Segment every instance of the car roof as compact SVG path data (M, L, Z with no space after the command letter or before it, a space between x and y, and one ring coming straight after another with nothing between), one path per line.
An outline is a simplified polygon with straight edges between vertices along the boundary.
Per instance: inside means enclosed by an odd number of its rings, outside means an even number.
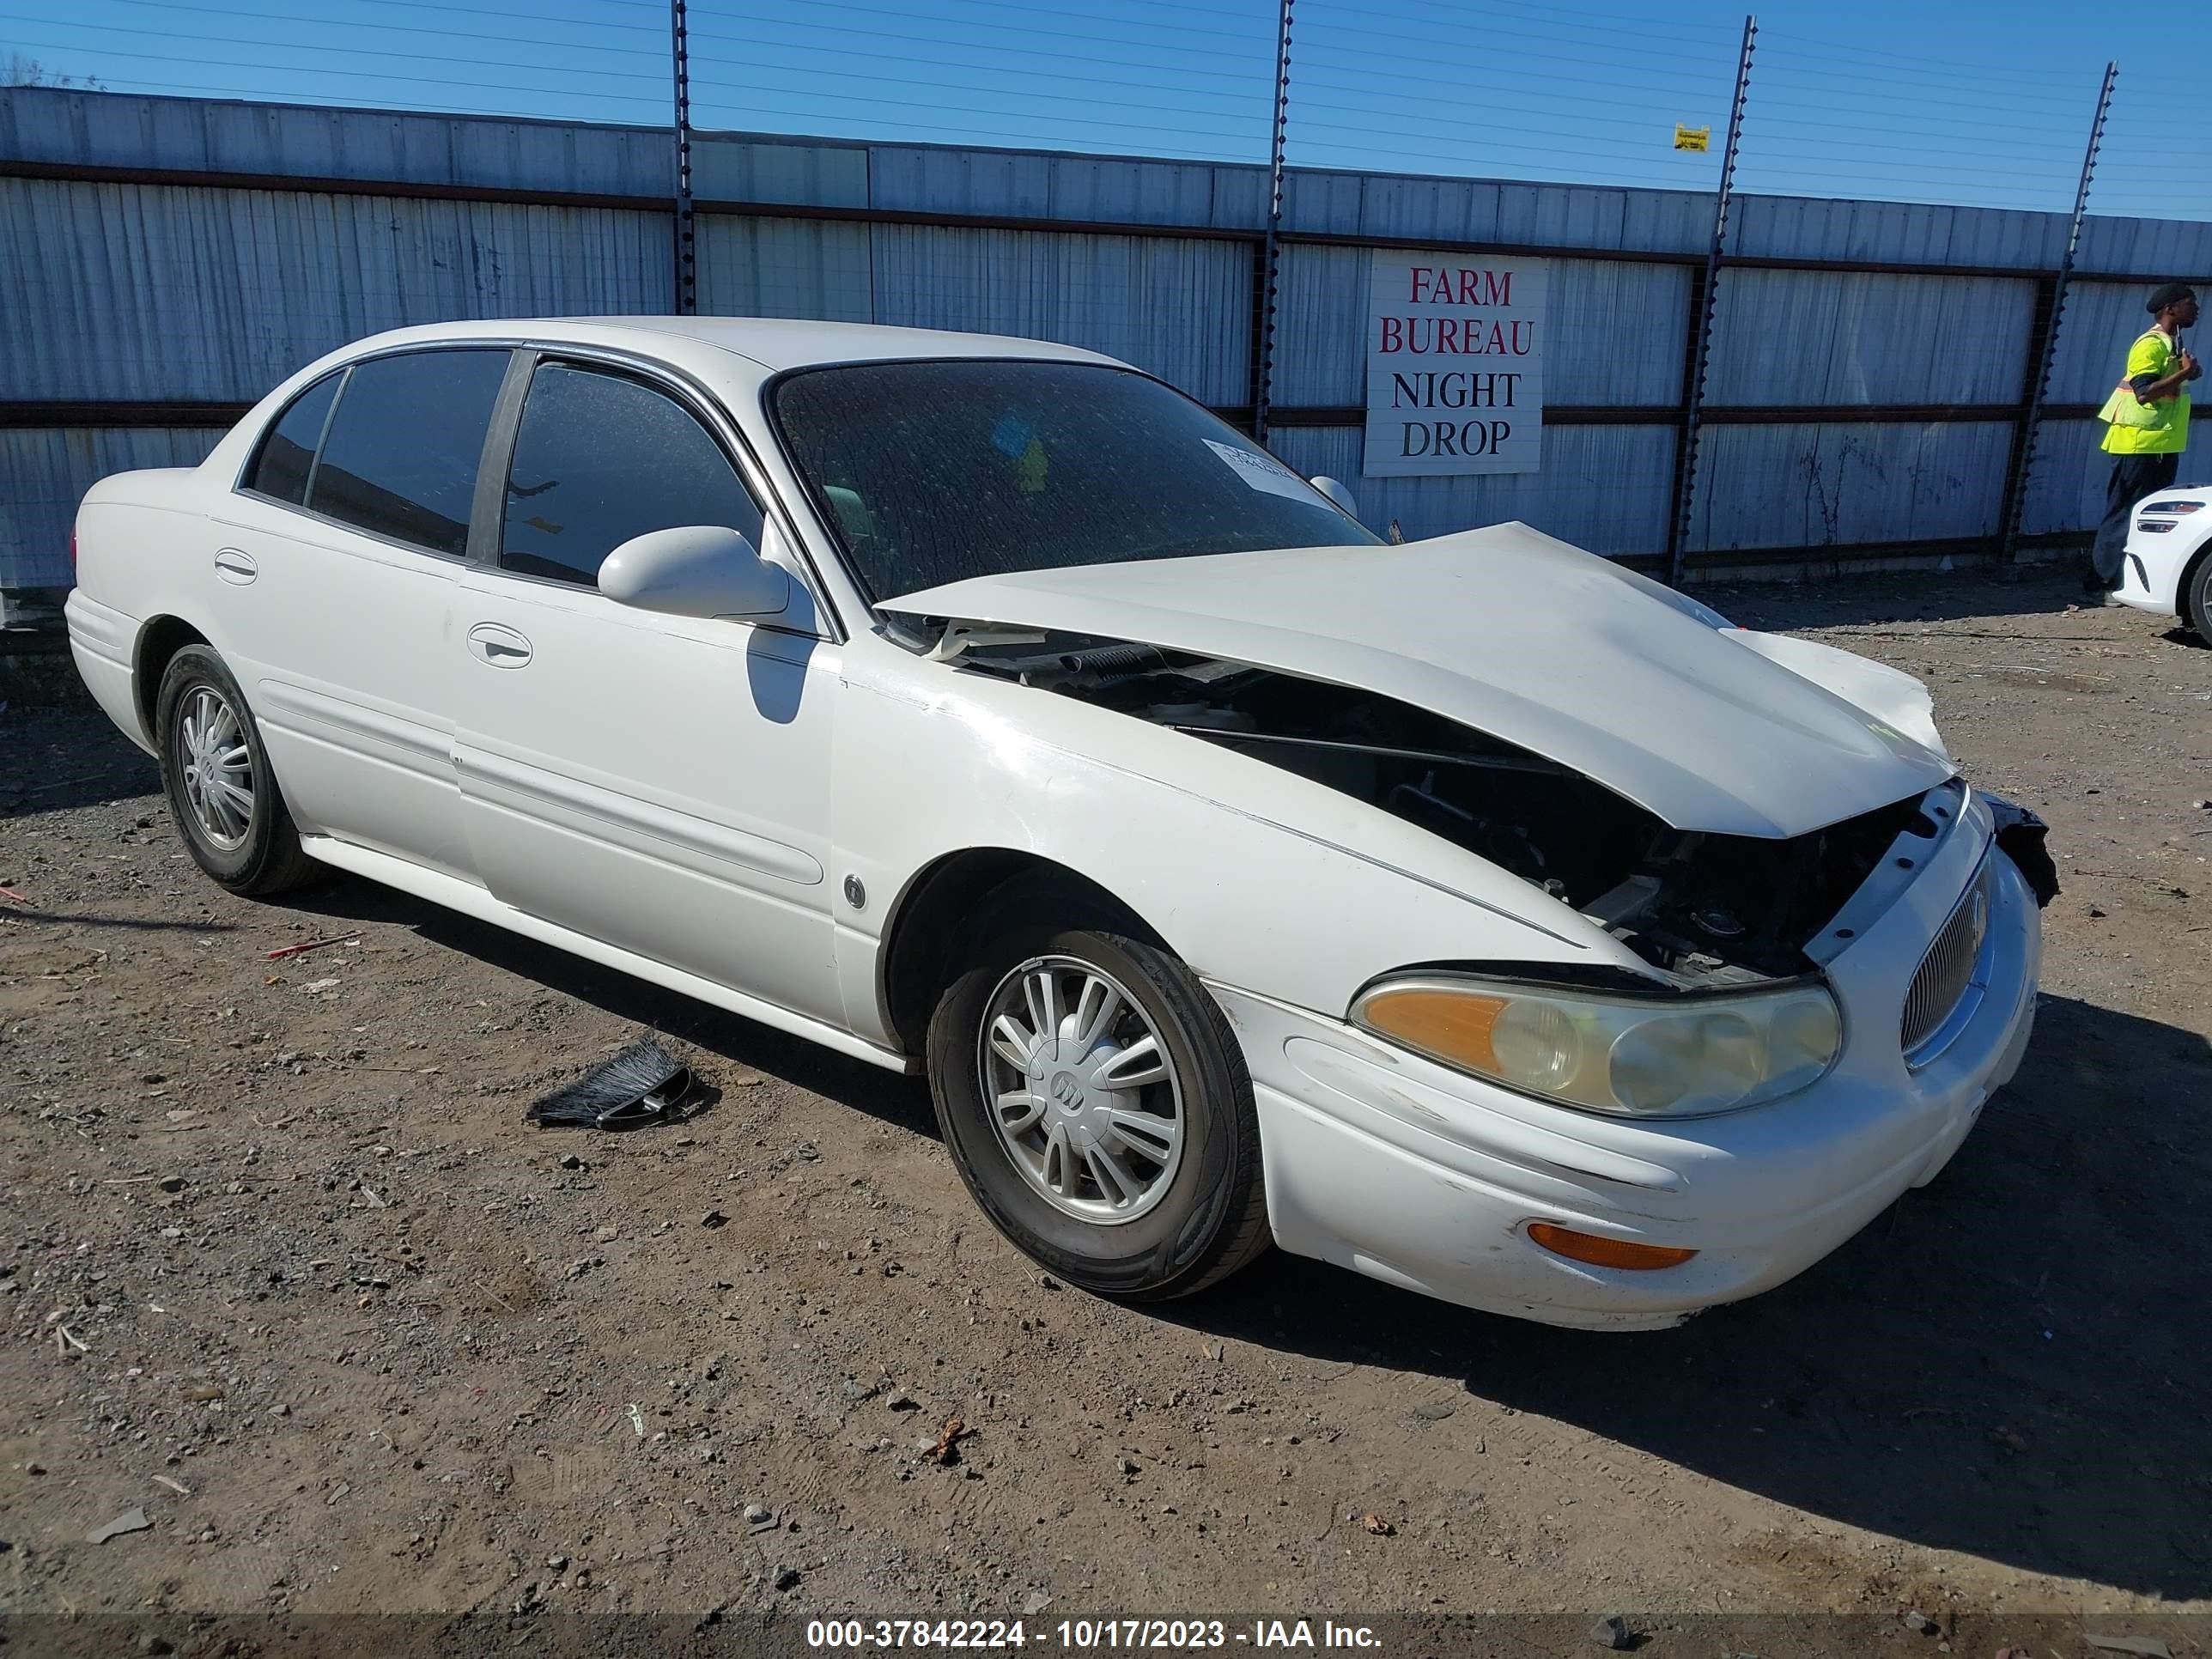
M492 319L411 327L377 337L376 343L384 346L520 335L556 342L643 346L635 335L656 336L651 349L664 356L680 342L734 354L771 371L831 363L947 357L1015 358L1118 365L1115 360L1087 350L1035 339L866 324L743 317L613 316L548 319Z

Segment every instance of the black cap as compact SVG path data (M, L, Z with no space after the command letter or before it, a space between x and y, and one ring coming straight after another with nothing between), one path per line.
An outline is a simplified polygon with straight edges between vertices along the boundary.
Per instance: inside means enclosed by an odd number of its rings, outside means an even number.
M2177 304L2197 297L2194 289L2185 283L2163 284L2150 294L2146 308L2154 316Z

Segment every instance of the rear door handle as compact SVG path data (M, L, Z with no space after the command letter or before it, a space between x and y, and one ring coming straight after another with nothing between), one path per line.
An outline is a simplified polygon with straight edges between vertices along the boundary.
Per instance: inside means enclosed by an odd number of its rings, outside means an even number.
M215 556L214 563L220 578L234 585L243 585L252 582L258 574L258 564L251 556L240 550L226 548L219 550Z
M524 665L532 659L532 647L526 638L510 628L494 623L480 623L471 628L467 636L472 653L495 667L514 668Z

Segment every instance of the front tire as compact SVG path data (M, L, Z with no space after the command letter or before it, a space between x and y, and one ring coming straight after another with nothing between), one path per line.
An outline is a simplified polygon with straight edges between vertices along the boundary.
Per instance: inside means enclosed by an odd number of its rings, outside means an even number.
M1218 1006L1187 967L1109 904L1063 882L1022 881L1007 887L977 921L978 947L939 1003L927 1039L927 1066L939 1127L968 1189L992 1223L1025 1254L1073 1285L1100 1294L1147 1301L1188 1294L1219 1280L1262 1253L1269 1242L1253 1091L1240 1049Z
M321 868L301 848L245 696L221 657L206 645L192 645L179 650L166 666L155 702L163 782L173 818L193 860L216 884L240 896L264 897L313 880Z
M2177 595L2177 606L2183 622L2206 644L2212 644L2212 551L2199 555L2193 570L2188 573Z

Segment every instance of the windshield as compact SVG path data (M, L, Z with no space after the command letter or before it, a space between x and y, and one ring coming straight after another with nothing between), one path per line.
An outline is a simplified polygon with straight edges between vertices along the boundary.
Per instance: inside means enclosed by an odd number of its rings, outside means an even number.
M1252 441L1179 392L1133 372L1088 364L1031 361L959 360L870 363L799 371L775 384L772 411L795 467L842 539L872 599L887 599L966 578L1064 567L1282 548L1376 544L1375 538Z

